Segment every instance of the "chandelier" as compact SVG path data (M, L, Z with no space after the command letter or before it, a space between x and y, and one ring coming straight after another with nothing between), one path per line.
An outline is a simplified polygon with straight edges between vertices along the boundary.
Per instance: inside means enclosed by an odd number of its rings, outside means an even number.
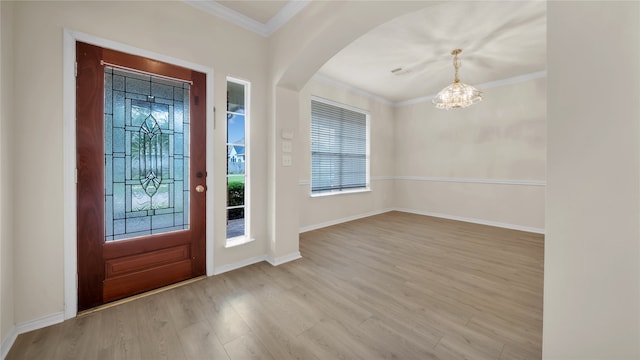
M453 83L440 91L432 101L433 104L439 109L447 109L464 108L469 106L482 100L482 93L474 87L460 82L458 75L458 71L461 64L458 55L463 50L459 49L454 49L451 54L454 56L453 61L455 72L455 78Z

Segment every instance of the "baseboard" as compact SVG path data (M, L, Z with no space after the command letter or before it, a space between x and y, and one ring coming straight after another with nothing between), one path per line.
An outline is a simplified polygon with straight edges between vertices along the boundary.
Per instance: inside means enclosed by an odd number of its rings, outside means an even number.
M473 218L464 217L433 212L402 208L391 208L357 215L334 220L310 226L304 227L299 229L299 233L310 231L343 223L384 213L391 211L396 211L416 214L466 222L503 228L541 234L546 233L543 228L528 227L519 225L505 223L486 220Z
M64 312L59 312L35 319L20 323L16 324L18 334L22 334L31 331L43 328L52 325L60 323L64 321Z
M299 251L297 251L286 255L275 258L267 257L266 261L270 263L271 265L276 266L295 260L302 258L302 257Z
M262 255L246 259L236 262L220 266L214 268L213 274L218 275L223 273L241 268L247 266L263 261L267 260L267 255Z
M0 352L0 359L4 360L15 341L18 335L18 331L16 326L13 326L10 330L6 337L2 340Z
M299 251L279 257L276 258L272 258L266 255L257 256L229 264L224 265L214 268L214 275L218 275L226 272L234 270L260 262L265 261L269 263L274 266L276 266L298 259L302 257Z
M353 216L338 219L314 225L303 227L299 229L299 233L302 233L322 228L339 224L368 217L380 214L395 210L393 209L383 209Z
M541 228L529 227L518 225L498 222L480 219L464 217L426 211L422 211L410 209L402 208L395 208L394 211L404 212L409 213L435 217L478 224L491 226L509 229L522 231L541 234L545 234L545 230Z
M59 323L64 322L64 312L59 312L35 319L16 324L2 342L1 349L1 359L4 360L15 341L18 335Z

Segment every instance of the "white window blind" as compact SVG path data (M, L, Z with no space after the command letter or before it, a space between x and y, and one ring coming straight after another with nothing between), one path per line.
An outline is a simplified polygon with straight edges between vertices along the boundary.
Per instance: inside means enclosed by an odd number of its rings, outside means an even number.
M312 193L344 191L368 188L368 166L367 113L361 112L312 99L311 106L311 140L312 162L311 189Z

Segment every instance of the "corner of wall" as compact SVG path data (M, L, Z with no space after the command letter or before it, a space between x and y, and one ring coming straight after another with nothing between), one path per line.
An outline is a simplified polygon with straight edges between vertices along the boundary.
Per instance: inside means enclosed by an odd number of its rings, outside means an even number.
M6 337L3 338L0 347L0 359L4 360L18 336L18 335L49 326L60 323L64 321L64 312L59 312L17 324L11 327Z
M17 327L13 326L8 333L8 334L1 339L0 348L0 359L4 360L16 339L18 335Z
M271 264L271 265L276 266L292 261L302 258L302 257L299 251L296 251L289 254L275 258L269 257L266 258L266 261Z
M13 45L13 2L0 2L0 116L0 328L1 354L3 359L18 335L15 323L13 293L14 295L13 230L13 221L12 214L13 200L12 189L13 181L12 172L13 163L10 156L12 148L11 131L12 127L10 122L12 111L13 63L12 53Z

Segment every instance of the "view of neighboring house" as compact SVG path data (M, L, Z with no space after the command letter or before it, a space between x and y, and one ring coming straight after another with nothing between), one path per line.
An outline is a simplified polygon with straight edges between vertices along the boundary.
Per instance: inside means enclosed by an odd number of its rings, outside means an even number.
M245 161L245 155L244 151L246 147L242 146L231 145L230 147L229 145L228 153L229 163L244 163Z

